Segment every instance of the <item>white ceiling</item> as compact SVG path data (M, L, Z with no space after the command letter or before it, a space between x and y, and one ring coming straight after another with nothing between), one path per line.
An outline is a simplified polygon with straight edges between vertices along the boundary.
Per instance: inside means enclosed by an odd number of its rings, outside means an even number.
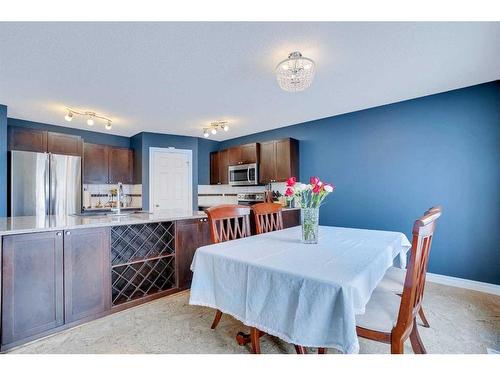
M229 120L231 131L210 138L220 140L454 89L494 80L500 78L500 23L262 23L171 23L0 23L0 103L8 105L8 116L58 125L89 129L82 118L67 122L63 120L66 106L98 112L113 118L113 129L109 133L130 136L142 131L195 136L201 136L203 126L214 120ZM299 93L287 93L278 87L274 74L275 65L295 49L317 62L316 78L309 90ZM106 132L102 124L96 123L91 130Z

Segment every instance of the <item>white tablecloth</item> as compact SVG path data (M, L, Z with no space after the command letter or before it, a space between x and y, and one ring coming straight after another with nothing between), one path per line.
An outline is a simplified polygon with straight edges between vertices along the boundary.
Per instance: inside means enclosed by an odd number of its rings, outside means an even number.
M194 273L191 289L190 304L212 307L232 316L249 326L253 326L291 343L311 347L326 347L335 348L347 353L355 353L360 350L355 327L355 314L362 314L372 292L396 257L404 259L411 245L404 234L394 232L320 226L318 245L300 243L301 230L299 226L283 230L199 248L196 252L191 267Z

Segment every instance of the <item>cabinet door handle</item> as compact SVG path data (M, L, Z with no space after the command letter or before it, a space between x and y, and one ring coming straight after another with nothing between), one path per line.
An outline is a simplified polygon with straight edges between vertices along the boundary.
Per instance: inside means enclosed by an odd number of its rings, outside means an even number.
M56 234L57 236L61 236L63 234L61 232L57 232Z
M66 235L70 235L72 233L70 231L66 231Z

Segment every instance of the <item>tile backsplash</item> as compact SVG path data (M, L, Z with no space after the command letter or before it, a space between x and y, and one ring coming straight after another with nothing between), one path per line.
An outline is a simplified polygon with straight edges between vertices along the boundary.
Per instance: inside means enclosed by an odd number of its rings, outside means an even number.
M111 195L111 190L116 189L119 187L115 184L84 184L83 189L82 204L84 209L109 208L112 201L116 201L116 197ZM137 184L131 185L123 184L123 192L125 196L125 203L124 207L137 208L142 208L142 184Z
M252 186L242 186L220 185L198 185L198 206L207 207L223 204L237 204L237 193L251 193L264 192L266 187L262 185ZM271 183L271 190L278 191L283 194L287 183Z

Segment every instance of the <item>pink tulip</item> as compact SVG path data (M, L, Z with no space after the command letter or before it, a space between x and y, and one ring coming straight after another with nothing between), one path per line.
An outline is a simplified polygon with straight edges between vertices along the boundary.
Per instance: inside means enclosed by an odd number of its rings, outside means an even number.
M287 183L286 181L287 186L293 186L296 182L297 181L296 177L290 177L287 181Z
M293 196L294 194L294 190L293 188L289 186L289 187L286 188L285 192L285 196Z
M313 176L311 177L310 178L310 183L311 185L315 185L319 183L320 181L319 177Z

